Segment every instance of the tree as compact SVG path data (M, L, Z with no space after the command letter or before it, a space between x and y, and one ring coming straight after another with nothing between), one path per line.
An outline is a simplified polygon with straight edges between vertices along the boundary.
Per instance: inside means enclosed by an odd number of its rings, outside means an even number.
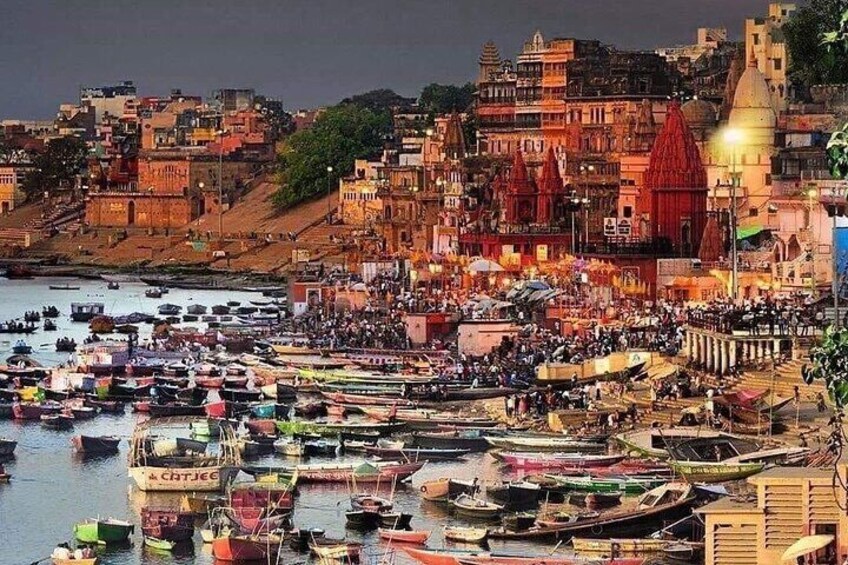
M85 142L76 137L64 137L51 140L43 153L37 155L33 160L34 168L26 176L22 185L22 189L28 201L36 200L41 197L43 193L53 191L61 187L73 186L76 177L85 166L88 150Z
M467 83L463 86L449 85L444 85L435 83L431 83L423 88L419 100L420 106L425 109L432 115L440 115L449 113L453 111L461 112L465 112L473 102L476 89L474 83Z
M790 19L783 24L782 31L785 36L789 57L788 77L791 83L805 93L809 91L810 86L818 84L836 84L848 82L848 54L844 51L828 48L826 34L839 29L843 13L848 9L848 0L810 0L810 2L797 10Z
M378 156L383 146L383 138L391 129L390 115L380 113L352 104L344 104L329 108L321 114L310 129L297 132L287 139L281 152L278 156L278 169L281 187L274 197L274 203L279 207L287 207L327 191L329 183L352 172L355 159ZM334 169L331 173L327 171L328 165Z
M393 108L409 106L414 104L415 100L410 98L406 98L389 89L376 89L346 98L340 102L340 105L353 105L359 108L370 110L376 113L386 113L390 115Z

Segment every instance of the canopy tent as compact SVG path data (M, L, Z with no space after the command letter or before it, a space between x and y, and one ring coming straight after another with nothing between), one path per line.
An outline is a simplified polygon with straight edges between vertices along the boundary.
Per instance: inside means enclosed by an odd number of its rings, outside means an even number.
M499 272L504 271L504 268L497 262L487 259L479 259L469 263L468 270L472 273L480 273Z
M736 236L737 240L743 240L754 236L758 234L764 230L763 226L759 225L751 225L753 226L743 227L737 228Z

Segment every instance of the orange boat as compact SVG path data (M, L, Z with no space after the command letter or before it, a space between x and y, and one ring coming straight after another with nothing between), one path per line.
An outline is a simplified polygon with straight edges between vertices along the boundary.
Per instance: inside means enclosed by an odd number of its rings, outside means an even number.
M426 530L412 531L385 529L380 528L378 531L381 538L390 542L398 542L418 544L425 544L431 533L432 532Z
M233 536L217 538L212 541L212 551L214 558L220 561L231 562L266 560L271 556L275 554L279 543L276 541L256 536Z

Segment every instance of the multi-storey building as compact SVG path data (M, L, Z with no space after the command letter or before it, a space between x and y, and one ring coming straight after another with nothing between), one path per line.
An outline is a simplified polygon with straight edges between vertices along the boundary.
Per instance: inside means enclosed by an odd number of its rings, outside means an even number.
M748 18L745 23L745 48L747 60L747 64L755 64L764 77L770 93L773 108L780 111L787 107L789 96L787 79L788 59L788 53L782 28L783 23L792 16L797 6L793 3L770 3L768 11L768 15L764 18Z
M90 87L81 87L80 92L80 106L89 106L93 108L95 121L98 125L107 114L114 117L121 117L124 112L124 107L126 103L136 98L136 87L132 81L123 81L113 85Z

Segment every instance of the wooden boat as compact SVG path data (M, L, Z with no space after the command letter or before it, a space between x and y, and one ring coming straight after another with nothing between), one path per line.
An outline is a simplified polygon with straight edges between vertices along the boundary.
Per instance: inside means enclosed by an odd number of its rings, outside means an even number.
M672 461L669 465L686 480L691 483L698 482L713 483L743 479L761 472L765 468L765 463L732 463L720 462L712 463L706 462Z
M504 509L503 506L485 501L468 494L462 494L448 501L448 505L458 514L468 517L482 519L488 519L497 518Z
M205 388L214 389L220 389L224 384L224 376L195 376L195 382L196 386Z
M286 435L293 435L299 433L314 433L326 436L336 436L341 433L348 432L378 432L383 436L387 436L393 433L401 431L407 426L403 423L381 423L381 424L350 422L330 423L332 422L318 423L298 421L276 421L276 427L280 433Z
M71 285L67 284L57 284L55 285L50 285L47 287L51 290L66 290L64 291L73 290L80 290L80 286Z
M564 539L575 536L593 536L601 537L613 532L618 535L631 532L648 533L653 531L653 526L658 522L678 519L688 514L695 499L693 488L686 483L667 483L640 496L634 508L613 512L592 515L559 523L546 523L544 519L541 524L523 531L513 531L500 528L489 530L490 538L503 539L526 539L553 538Z
M567 452L592 453L605 452L607 448L606 444L593 441L588 441L577 438L572 438L565 436L510 436L500 437L486 435L486 439L492 447L517 451L544 451Z
M74 422L73 416L64 414L43 414L40 418L41 424L43 427L54 430L68 430L73 428Z
M473 495L477 489L476 483L469 481L463 481L447 478L441 478L434 480L426 481L419 487L419 491L423 499L435 502L445 502L462 494L469 494Z
M276 452L288 457L300 457L305 455L305 450L302 442L288 438L282 438L274 442L273 447Z
M321 393L324 397L333 402L339 404L348 404L360 406L389 406L396 405L400 407L407 406L413 406L413 401L402 398L377 396L354 394L348 394L340 392L330 392L321 390Z
M176 542L192 539L194 531L194 514L190 512L184 512L179 510L145 507L141 511L141 523L144 536Z
M488 530L485 528L479 528L452 526L445 526L443 530L444 539L466 543L482 543L488 536Z
M666 447L688 440L699 438L735 437L728 434L704 428L673 427L671 428L652 428L636 430L631 432L626 432L613 436L614 440L623 447L626 453L659 459L666 459L670 456Z
M614 549L621 555L640 555L658 553L668 544L668 540L648 538L618 538L602 539L582 538L574 537L571 541L573 551L579 555L592 556L602 555L607 556L612 555Z
M144 545L153 549L161 551L167 551L169 552L173 550L176 544L175 542L167 540L159 539L154 537L148 536L144 536Z
M446 431L418 432L412 434L411 445L417 447L441 449L465 449L471 452L482 452L488 450L490 446L487 440L479 430L467 430L458 429Z
M218 391L221 399L234 402L256 402L260 400L262 394L260 390L234 389L224 387Z
M323 561L334 563L354 563L359 562L362 549L362 544L357 542L342 542L326 545L322 545L314 542L309 545L311 551Z
M484 428L497 426L498 422L489 418L461 417L448 413L418 409L397 409L394 419L407 424L411 429L434 429L441 425L448 425L458 427L479 427ZM368 417L379 422L390 422L392 418L392 412L396 408L361 407L362 412Z
M541 489L539 485L524 481L513 481L495 485L488 485L486 488L486 496L491 500L509 510L524 510L534 508L538 505L538 501L540 497Z
M571 557L555 557L548 555L543 555L532 557L490 554L489 556L475 556L461 557L456 560L459 565L580 565L586 563L582 559ZM603 559L603 565L644 565L644 559L640 558L624 557L626 558Z
M264 435L276 434L277 429L275 420L266 418L264 419L245 420L245 426L251 434L266 434Z
M584 468L588 471L597 467L607 467L623 460L626 455L591 455L571 453L548 453L542 454L523 452L504 451L494 454L498 459L511 467L523 469L533 469Z
M418 462L414 463L378 463L310 465L299 465L295 467L301 483L344 483L355 480L357 484L378 482L387 484L391 484L393 480L400 481L412 475L423 467L426 462Z
M0 438L0 457L9 457L13 455L17 445L17 441L9 439L4 438Z
M703 549L703 543L679 542L675 543L668 543L662 548L662 552L665 558L676 561L691 562L696 558Z
M626 494L640 494L648 491L666 482L668 478L662 477L606 477L605 478L588 476L579 477L550 475L545 476L555 480L562 489L593 493L613 493L622 492Z
M120 438L116 436L93 436L79 435L72 438L71 442L74 448L77 452L89 454L116 453L119 450Z
M276 411L276 403L271 403L269 404L259 404L250 406L250 411L254 416L258 418L262 418L266 419L275 417Z
M613 506L619 504L624 493L619 491L611 492L597 492L591 493L576 491L569 493L568 503L574 506L584 506L591 509Z
M74 533L76 540L85 543L105 543L105 544L126 542L134 531L134 525L129 522L110 518L106 520L93 519L80 523L74 525Z
M382 447L377 445L373 446L365 446L364 449L367 454L378 457L382 460L392 460L415 461L427 460L432 461L449 461L458 459L470 452L465 449L444 449L430 448L408 447Z
M72 407L70 411L74 419L78 421L83 420L87 420L96 417L99 412L98 409L90 407L82 406Z
M228 374L224 376L224 386L227 388L237 389L241 389L247 387L249 381L249 377L245 376L236 375L232 375ZM227 367L227 371L229 371L231 367Z
M214 509L227 504L227 498L223 496L205 496L193 494L183 494L180 499L180 511L185 512L190 512L196 515L208 515Z
M91 558L81 559L71 559L51 558L53 565L100 565L100 560L96 557Z
M97 408L103 413L116 414L125 414L125 405L123 402L106 400L100 400L87 397L84 401L84 405Z
M148 406L148 411L151 417L195 416L202 416L206 414L204 406L197 406L180 402L174 402L176 403L164 404L150 403Z
M276 555L279 544L276 540L270 540L266 536L250 535L231 535L231 536L215 538L212 542L212 554L216 560L225 562L264 561L270 557Z
M470 557L476 555L489 556L490 552L483 552L461 551L444 549L438 550L422 548L418 548L411 546L403 546L402 548L405 553L414 560L425 565L458 565L458 559L462 557Z
M378 528L379 537L390 542L397 542L417 544L425 544L431 533L429 530L414 530L410 531L387 529Z

